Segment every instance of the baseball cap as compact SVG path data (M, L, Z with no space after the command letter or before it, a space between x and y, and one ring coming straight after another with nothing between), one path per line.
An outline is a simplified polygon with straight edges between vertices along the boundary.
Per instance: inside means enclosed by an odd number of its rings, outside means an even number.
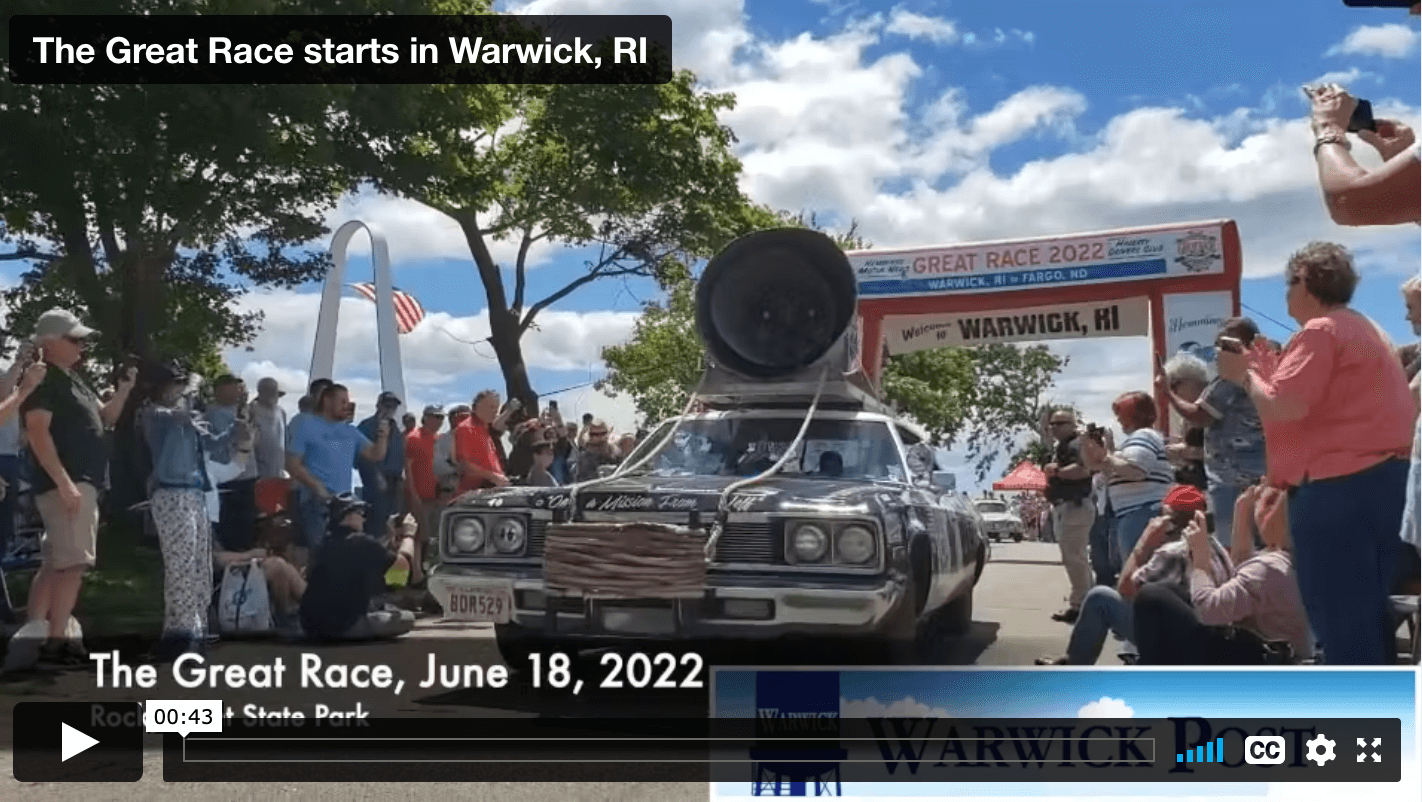
M216 379L213 384L214 388L219 388L243 382L240 378L230 374L223 374Z
M422 415L427 417L429 416L444 417L446 413L441 405L429 405L424 408Z
M36 323L35 336L39 339L65 338L70 337L84 339L99 333L95 330L84 325L74 313L60 308L55 308L42 313Z
M381 393L377 400L377 405L391 405L398 406L402 403L398 396L391 392L386 391Z
M277 393L278 397L286 395L286 392L279 389L278 383L276 379L270 377L266 377L259 380L257 387L258 387L259 392L265 388L270 387L277 389Z

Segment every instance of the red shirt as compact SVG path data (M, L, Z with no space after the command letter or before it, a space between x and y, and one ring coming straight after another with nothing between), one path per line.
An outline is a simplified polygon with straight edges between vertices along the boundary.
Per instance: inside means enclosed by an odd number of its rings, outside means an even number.
M456 460L460 462L468 462L482 469L502 475L504 471L497 449L486 425L476 417L471 417L456 428L454 432L454 444ZM462 493L486 486L487 480L474 475L463 475L461 479L458 492Z
M1389 458L1408 458L1413 440L1414 407L1405 374L1394 352L1370 320L1346 308L1309 321L1288 343L1272 376L1257 377L1264 395L1299 402L1307 409L1303 417L1293 421L1264 421L1269 481L1276 486L1296 486L1303 481L1346 476L1363 470Z
M405 444L408 467L408 477L418 498L423 501L432 501L436 499L438 491L438 484L433 471L434 449L438 434L426 432L423 428L418 428L407 436Z

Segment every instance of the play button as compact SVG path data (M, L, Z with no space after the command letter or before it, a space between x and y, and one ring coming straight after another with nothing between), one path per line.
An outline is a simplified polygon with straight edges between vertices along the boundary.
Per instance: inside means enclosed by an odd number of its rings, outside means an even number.
M141 711L138 703L54 703L22 702L14 706L12 723L13 775L20 782L135 782L141 779L143 771L143 735Z
M61 722L61 762L66 762L75 756L98 744L98 740L89 736L65 723Z

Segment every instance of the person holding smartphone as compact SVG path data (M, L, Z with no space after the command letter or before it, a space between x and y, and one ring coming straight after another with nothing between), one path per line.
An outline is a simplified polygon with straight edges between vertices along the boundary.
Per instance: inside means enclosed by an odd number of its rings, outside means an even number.
M1370 103L1366 108L1341 85L1330 83L1302 88L1312 104L1311 123L1314 135L1313 150L1325 203L1331 217L1338 225L1365 226L1422 223L1422 152L1412 129L1397 120L1372 120ZM1375 149L1385 163L1372 171L1363 167L1352 156L1348 133L1353 133Z
M1389 338L1376 323L1348 306L1360 280L1351 253L1335 243L1313 242L1291 256L1285 267L1287 307L1300 328L1280 354L1257 345L1246 353L1219 351L1219 375L1245 388L1259 413L1268 441L1267 479L1270 486L1289 490L1289 517L1294 566L1310 621L1329 665L1386 665L1395 660L1394 623L1389 597L1397 558L1416 414L1406 378Z
M1240 384L1224 376L1213 378L1195 400L1182 395L1174 384L1164 384L1161 389L1172 407L1189 423L1204 428L1205 472L1216 535L1227 547L1231 542L1235 501L1244 489L1257 483L1264 474L1266 466L1266 447L1263 425L1254 402ZM1259 334L1256 324L1248 316L1228 319L1222 324L1217 342L1220 350L1238 352L1252 348Z

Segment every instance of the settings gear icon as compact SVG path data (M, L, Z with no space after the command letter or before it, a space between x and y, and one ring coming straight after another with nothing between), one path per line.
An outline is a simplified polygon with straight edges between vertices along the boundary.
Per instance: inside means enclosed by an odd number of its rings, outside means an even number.
M1329 739L1321 733L1314 738L1306 742L1307 750L1307 758L1320 767L1335 759L1334 749L1336 742Z

